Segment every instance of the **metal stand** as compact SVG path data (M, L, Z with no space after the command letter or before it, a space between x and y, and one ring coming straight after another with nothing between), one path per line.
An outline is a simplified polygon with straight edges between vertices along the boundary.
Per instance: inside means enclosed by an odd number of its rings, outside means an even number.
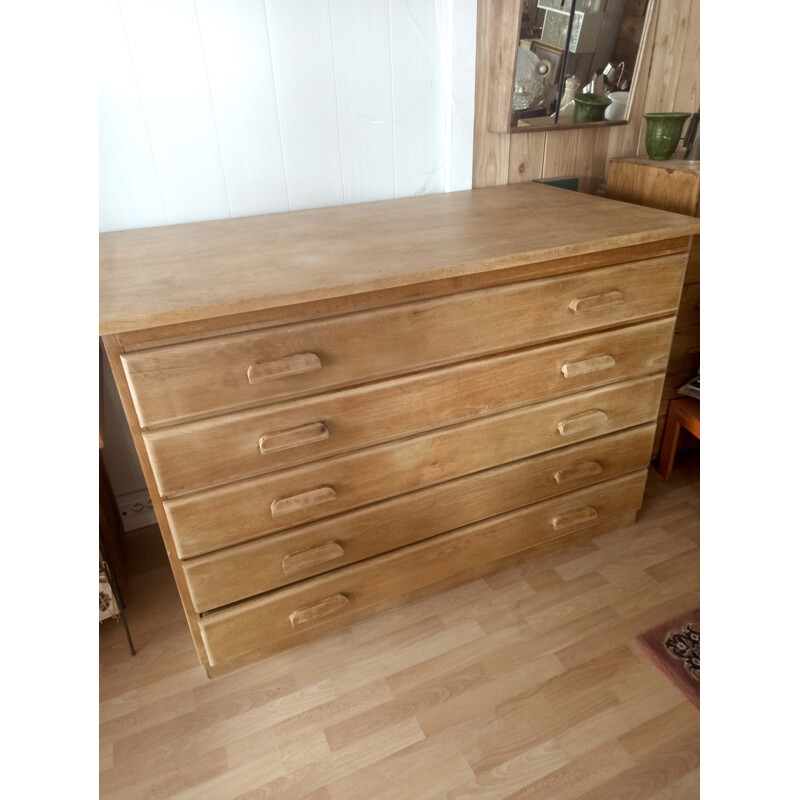
M112 569L109 565L102 539L100 542L100 551L109 580L110 587L119 611L120 617L123 623L130 650L132 656L136 654L129 629L124 609L124 602Z

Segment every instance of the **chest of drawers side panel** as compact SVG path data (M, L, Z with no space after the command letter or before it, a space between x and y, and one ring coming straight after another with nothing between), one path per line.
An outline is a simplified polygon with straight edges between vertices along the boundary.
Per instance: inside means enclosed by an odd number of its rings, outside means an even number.
M200 661L208 670L209 662L205 647L198 626L198 617L194 610L185 577L182 570L169 524L150 463L137 420L133 402L121 362L121 351L116 335L103 336L103 342L123 407L156 516L193 640Z

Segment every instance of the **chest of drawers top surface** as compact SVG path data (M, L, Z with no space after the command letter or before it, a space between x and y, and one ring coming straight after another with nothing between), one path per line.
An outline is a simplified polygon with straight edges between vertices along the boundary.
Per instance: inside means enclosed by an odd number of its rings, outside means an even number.
M462 277L698 234L697 219L531 183L330 208L108 233L100 235L100 331L102 335L154 328L416 285L422 283Z

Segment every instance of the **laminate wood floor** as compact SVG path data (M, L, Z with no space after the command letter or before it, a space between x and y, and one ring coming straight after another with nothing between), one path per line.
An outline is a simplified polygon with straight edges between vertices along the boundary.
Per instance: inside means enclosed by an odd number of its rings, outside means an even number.
M199 665L156 527L128 534L129 581L126 597L130 628L138 653L131 658L121 625L107 621L100 629L100 797L105 798L264 798L330 800L454 798L540 798L548 800L603 798L699 798L699 712L634 646L634 635L699 604L699 451L679 455L671 481L664 483L651 467L644 506L636 524L512 566L213 681Z

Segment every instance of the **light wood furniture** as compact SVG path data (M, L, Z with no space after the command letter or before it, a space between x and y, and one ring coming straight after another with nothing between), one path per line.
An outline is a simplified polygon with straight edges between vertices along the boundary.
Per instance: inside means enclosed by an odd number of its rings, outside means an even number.
M613 199L698 217L700 212L700 163L676 159L660 162L638 157L610 160L606 197ZM660 450L670 402L679 397L677 390L696 375L700 365L700 236L696 235L692 240L663 393L658 415L653 457L657 457Z
M678 445L681 430L684 429L700 440L700 401L694 398L682 397L670 401L658 465L658 472L666 480L670 478Z
M101 235L101 328L198 653L212 677L487 569L499 559L579 533L611 529L631 520L639 506L691 235L699 226L689 218L533 184L301 212Z

